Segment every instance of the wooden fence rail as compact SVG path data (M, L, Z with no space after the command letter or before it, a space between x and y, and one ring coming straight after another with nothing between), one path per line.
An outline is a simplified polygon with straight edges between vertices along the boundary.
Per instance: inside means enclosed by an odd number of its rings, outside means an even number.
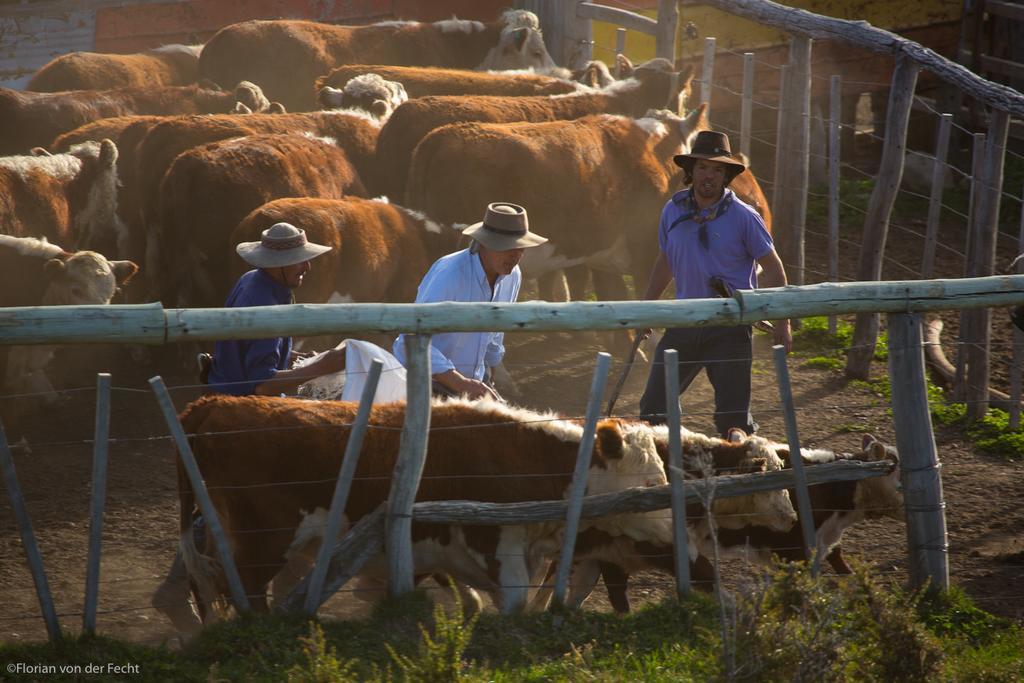
M733 299L555 303L535 302L513 303L349 304L297 304L236 309L164 309L158 304L97 306L64 306L0 308L0 344L123 343L159 344L178 342L338 334L367 331L430 334L446 331L553 331L629 329L744 324L763 320L863 312L897 313L982 308L1024 304L1024 274L973 278L869 282L829 283L758 290L738 290Z

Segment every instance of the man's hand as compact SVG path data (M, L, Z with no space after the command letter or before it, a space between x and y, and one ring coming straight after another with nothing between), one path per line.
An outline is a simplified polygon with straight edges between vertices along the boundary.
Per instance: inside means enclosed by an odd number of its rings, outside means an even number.
M775 321L773 328L774 343L777 345L782 345L789 354L792 350L792 337L791 324L789 319Z
M501 400L496 391L482 381L466 377L456 370L452 369L445 372L433 375L433 379L457 395L464 395L473 400L488 396L496 400Z

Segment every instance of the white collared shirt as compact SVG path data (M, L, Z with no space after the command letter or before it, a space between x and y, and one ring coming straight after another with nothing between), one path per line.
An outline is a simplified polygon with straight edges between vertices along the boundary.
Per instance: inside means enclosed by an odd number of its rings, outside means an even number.
M429 303L450 301L467 302L516 302L521 285L522 275L517 265L508 276L498 276L492 291L478 255L466 249L443 257L434 263L419 285L415 303ZM482 380L486 368L499 364L504 356L503 332L452 332L431 335L431 374L438 374L454 369L470 379ZM400 335L393 344L393 354L406 366L404 335Z

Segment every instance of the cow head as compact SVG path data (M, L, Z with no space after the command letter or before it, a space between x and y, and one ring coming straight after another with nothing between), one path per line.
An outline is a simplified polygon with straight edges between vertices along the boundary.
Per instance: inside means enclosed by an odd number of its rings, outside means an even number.
M398 82L385 80L377 74L370 73L358 76L349 80L342 89L326 86L319 91L318 99L322 109L347 109L365 112L381 122L385 121L397 107L409 99L404 86Z
M762 438L745 436L737 441L728 441L692 432L683 428L681 434L684 475L688 479L698 479L713 476L756 473L783 469L783 462L774 449L774 445ZM777 531L788 531L796 521L796 514L786 489L713 500L712 513L718 526L728 528L741 528L747 525L765 526ZM659 453L668 463L668 432L665 426L655 427Z
M616 81L612 75L607 65L602 60L590 60L582 69L572 72L571 78L575 81L592 88L606 88Z
M138 272L138 267L132 261L109 261L100 254L88 250L50 259L44 267L48 282L43 298L43 305L76 305L109 304L116 292L118 286L125 283Z
M508 10L502 16L503 28L499 36L499 43L491 49L477 69L484 70L534 69L539 70L553 69L557 66L546 49L537 16L531 12L523 10Z
M80 171L68 187L69 204L72 215L72 228L75 238L74 243L75 249L96 249L109 253L113 253L125 227L117 216L119 183L117 170L118 150L114 142L108 139L97 142L92 141L72 145L67 154L80 160Z
M868 478L858 482L855 494L855 509L865 514L866 518L888 517L899 520L904 520L904 502L901 483L898 454L895 448L879 440L871 434L865 434L862 440L862 453L855 455L856 459L869 462L889 461L892 465L892 471L885 476Z
M648 425L640 423L628 423L618 420L604 420L598 424L595 439L596 450L603 457L604 466L592 466L588 477L587 494L591 495L624 490L628 488L667 485L667 478L652 430ZM613 535L625 535L640 541L654 541L662 543L672 543L671 516L664 511L645 512L609 516L590 522L594 526Z
M628 79L618 81L608 88L609 94L617 94L628 102L631 116L640 117L650 108L665 109L681 117L685 112L685 103L689 96L693 75L693 67L689 66L677 72L670 61L662 58L655 58L637 66Z

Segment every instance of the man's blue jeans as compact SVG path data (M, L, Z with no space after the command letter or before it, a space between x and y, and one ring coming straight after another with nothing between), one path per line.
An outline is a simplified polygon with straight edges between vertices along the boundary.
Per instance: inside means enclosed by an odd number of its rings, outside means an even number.
M640 400L640 418L654 424L664 424L666 420L666 392L664 362L665 349L674 349L678 352L680 393L684 392L704 367L715 392L715 409L714 422L720 434L725 437L730 428L739 428L752 435L758 428L750 412L752 354L752 335L750 326L704 327L667 329L657 347L654 360L645 390Z

